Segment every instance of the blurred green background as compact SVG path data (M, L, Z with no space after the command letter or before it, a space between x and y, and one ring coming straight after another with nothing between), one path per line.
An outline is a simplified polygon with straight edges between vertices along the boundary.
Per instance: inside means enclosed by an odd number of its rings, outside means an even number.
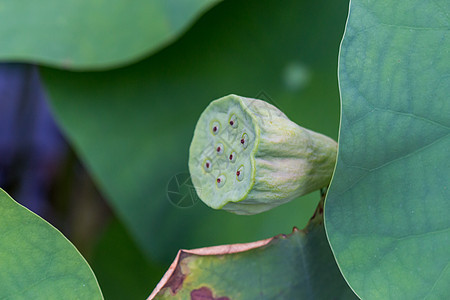
M30 52L17 60L46 64L39 70L53 116L71 148L60 163L63 167L53 181L51 192L48 196L57 216L45 216L77 246L93 268L106 299L147 298L181 247L186 249L228 243L248 242L290 232L293 226L303 228L312 214L319 199L319 191L257 216L238 216L208 208L201 202L186 208L175 207L169 200L167 192L169 182L177 174L187 174L188 149L196 121L210 101L231 93L265 100L277 106L292 120L302 126L337 139L339 120L339 97L337 77L338 50L346 19L348 1L316 1L285 1L282 5L277 1L225 1L217 4L197 19L186 18L185 27L179 26L157 45L151 40L137 49L120 42L120 34L114 41L121 44L122 52L99 66L81 55L79 66L73 60L70 65L54 56L43 57ZM138 30L131 28L127 34L136 38L146 34L146 26ZM183 15L182 8L174 5L172 16ZM11 60L6 53L0 53L0 58ZM9 192L15 197L13 184ZM98 48L107 47L99 42ZM164 47L170 39L174 42ZM92 52L88 58L96 57ZM92 71L99 68L108 70Z

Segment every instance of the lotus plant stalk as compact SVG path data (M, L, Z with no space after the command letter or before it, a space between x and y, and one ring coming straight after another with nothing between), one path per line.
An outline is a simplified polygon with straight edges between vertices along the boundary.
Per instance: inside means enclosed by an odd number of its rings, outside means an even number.
M192 181L199 197L204 203L215 209L223 209L239 214L255 214L265 211L303 195L327 186L330 182L336 161L337 143L329 137L301 127L293 122L276 107L264 101L233 95L229 95L211 102L201 115L196 126L189 154L189 169Z

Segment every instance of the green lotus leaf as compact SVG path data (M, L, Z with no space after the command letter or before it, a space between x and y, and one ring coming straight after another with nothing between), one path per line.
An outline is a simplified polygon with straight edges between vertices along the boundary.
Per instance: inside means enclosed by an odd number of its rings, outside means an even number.
M120 0L109 1L87 0L68 0L64 1L52 0L34 1L30 0L20 1L8 1L0 0L0 61L22 61L39 63L67 69L104 69L126 64L135 61L160 49L173 41L201 14L219 1L215 0L176 1L160 0L147 1L143 0L132 1Z
M308 226L303 230L295 229L290 235L279 235L275 237L251 243L227 245L190 250L181 250L169 270L148 299L216 299L221 300L282 299L357 299L341 275L335 261L327 240L323 224L323 202L321 202Z
M341 47L339 69L342 109L338 161L326 203L325 216L327 234L341 271L354 291L363 299L450 299L450 219L448 215L450 208L449 175L450 161L448 152L450 148L450 87L449 66L450 59L449 22L450 3L446 1L372 1L352 0L346 31Z
M77 250L61 233L48 223L30 211L13 200L10 196L0 189L0 292L0 299L104 299L91 268Z

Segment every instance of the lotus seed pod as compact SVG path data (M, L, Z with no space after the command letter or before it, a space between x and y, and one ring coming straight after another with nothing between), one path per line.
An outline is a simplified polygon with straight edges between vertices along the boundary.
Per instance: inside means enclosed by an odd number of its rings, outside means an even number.
M328 137L301 127L291 121L280 110L265 101L230 95L211 102L200 117L196 126L189 153L189 168L193 184L201 200L214 209L223 209L239 214L255 214L265 211L303 195L327 186L330 182L336 161L337 143Z

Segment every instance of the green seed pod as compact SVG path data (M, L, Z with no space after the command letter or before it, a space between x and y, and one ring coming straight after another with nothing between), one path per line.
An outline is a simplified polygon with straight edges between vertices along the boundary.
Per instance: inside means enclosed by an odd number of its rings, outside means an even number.
M192 181L201 200L214 209L223 209L239 214L255 214L265 211L303 195L327 186L330 182L337 156L337 143L330 138L301 127L291 121L280 110L265 101L230 95L211 102L202 114L196 126L193 139L190 147L189 166Z

